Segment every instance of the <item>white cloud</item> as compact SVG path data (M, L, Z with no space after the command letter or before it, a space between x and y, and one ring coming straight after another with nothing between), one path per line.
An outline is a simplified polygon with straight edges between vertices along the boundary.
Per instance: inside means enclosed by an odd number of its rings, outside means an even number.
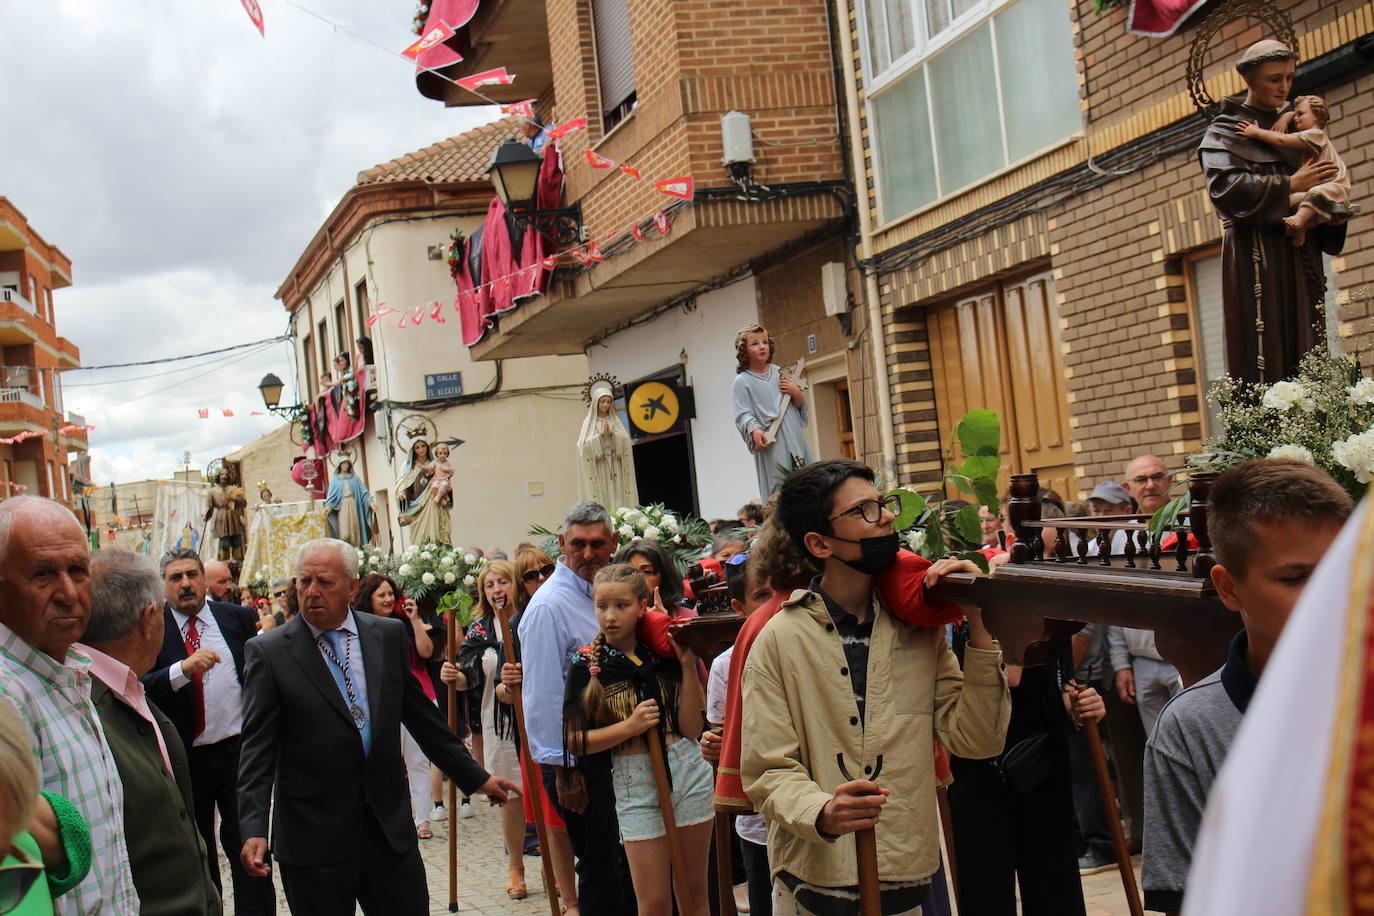
M110 5L99 0L62 0L57 4L17 3L0 5L0 33L24 38L8 43L0 106L8 128L0 152L0 187L42 235L72 258L75 286L55 294L58 332L80 346L85 365L141 360L200 351L284 333L287 315L272 294L359 171L494 118L494 108L446 109L416 92L410 63L381 52L285 3L264 2L267 38L260 38L238 2ZM187 449L199 467L273 428L281 420L246 416L261 405L257 382L268 370L292 380L286 345L278 344L259 352L147 368L69 373L64 382L66 407L97 427L91 435L93 472L100 483L169 475ZM304 0L307 6L397 51L411 42L412 0ZM211 409L212 420L197 419L197 408ZM235 410L234 420L218 416L223 407Z

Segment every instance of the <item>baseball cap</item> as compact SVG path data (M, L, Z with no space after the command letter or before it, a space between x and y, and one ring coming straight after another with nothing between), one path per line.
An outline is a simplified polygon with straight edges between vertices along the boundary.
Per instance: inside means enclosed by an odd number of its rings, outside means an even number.
M1131 499L1124 486L1114 481L1105 481L1098 484L1089 496L1089 500L1100 500L1114 504L1129 504Z

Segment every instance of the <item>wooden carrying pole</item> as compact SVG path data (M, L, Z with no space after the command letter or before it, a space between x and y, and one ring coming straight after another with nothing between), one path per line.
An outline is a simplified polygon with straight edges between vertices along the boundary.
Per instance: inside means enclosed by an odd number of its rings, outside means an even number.
M860 900L859 916L881 916L881 892L878 865L875 828L869 827L854 832L856 854L858 887ZM882 767L882 755L877 755L870 781L876 782ZM845 766L843 754L837 754L839 769L847 782L854 781L849 775Z
M716 857L718 911L721 916L738 916L733 891L733 861L731 853L731 824L729 812L719 810L715 811L714 834Z
M448 796L449 827L448 833L449 901L449 912L458 912L456 821L458 817L456 784L450 778ZM456 685L450 682L447 686L448 694L448 724L451 732L458 734L458 693ZM456 636L457 620L455 615L448 618L446 654L448 663L456 665L456 653L457 641Z
M669 845L674 887L680 899L680 908L687 912L695 911L694 902L690 898L689 883L687 879L687 869L675 818L662 737L655 726L643 734L648 748L659 805Z
M540 772L531 755L527 741L522 692L520 686L506 688L512 695L517 727L518 750L527 775L536 834L539 842L542 873L550 909L551 916L560 916L559 891L552 865L552 850L544 817L543 802L544 793ZM508 619L501 608L496 615L500 628L507 661L519 664L519 657L511 636Z
M1097 722L1090 720L1083 722L1082 729L1087 739L1094 766L1099 790L1109 825L1112 831L1113 843L1126 899L1132 916L1144 916L1144 911L1130 856L1129 848L1122 824Z

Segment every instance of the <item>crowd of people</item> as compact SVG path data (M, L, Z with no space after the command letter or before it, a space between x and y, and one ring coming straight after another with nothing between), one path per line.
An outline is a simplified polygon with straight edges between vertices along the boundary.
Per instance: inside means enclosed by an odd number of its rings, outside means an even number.
M429 913L429 889L419 849L440 819L473 815L476 795L499 807L501 847L463 853L506 863L510 899L529 896L524 864L536 813L562 913L718 916L719 888L742 885L738 908L755 916L856 914L865 895L858 847L871 841L882 914L949 914L951 884L964 914L1085 914L1081 878L1117 864L1083 726L1103 727L1127 835L1142 847L1146 907L1179 913L1207 794L1299 592L1354 507L1345 491L1313 466L1279 459L1248 462L1215 482L1209 507L1217 595L1244 621L1223 669L1185 689L1147 631L1091 626L1051 645L1042 665L1008 666L978 608L941 604L930 590L949 573L980 573L970 559L925 560L906 550L893 525L901 498L881 494L867 465L837 458L791 472L772 499L719 522L701 560L725 580L731 609L745 620L732 645L707 663L670 636L669 622L697 614L693 584L655 540L621 542L604 506L582 501L564 516L556 557L523 543L512 561L493 549L476 583L473 619L449 658L448 619L425 612L387 575L358 576L358 551L335 538L303 545L292 578L273 583L271 603L242 607L224 565L178 549L160 559L118 550L89 551L81 525L63 505L33 496L0 501L0 737L0 913L219 914L232 892L234 913L276 912L275 871L292 913ZM1041 516L1150 514L1165 503L1173 475L1157 457L1140 455L1077 507L1043 490ZM983 510L984 554L995 576L1015 538L1002 514ZM444 809L443 779L463 795L458 812ZM729 850L711 824L730 811ZM456 733L446 718L450 689L458 698ZM220 886L221 849L232 884Z

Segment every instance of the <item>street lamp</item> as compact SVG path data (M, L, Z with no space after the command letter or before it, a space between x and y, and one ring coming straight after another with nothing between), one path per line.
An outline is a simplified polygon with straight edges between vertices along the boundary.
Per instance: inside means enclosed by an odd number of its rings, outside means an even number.
M580 204L565 208L542 210L534 208L538 182L543 160L540 155L523 142L508 138L497 147L486 172L494 187L497 196L518 225L533 228L558 246L571 245L581 240L582 224Z
M261 393L265 405L270 411L278 407L284 385L281 379L274 374L269 372L262 380L258 387Z

